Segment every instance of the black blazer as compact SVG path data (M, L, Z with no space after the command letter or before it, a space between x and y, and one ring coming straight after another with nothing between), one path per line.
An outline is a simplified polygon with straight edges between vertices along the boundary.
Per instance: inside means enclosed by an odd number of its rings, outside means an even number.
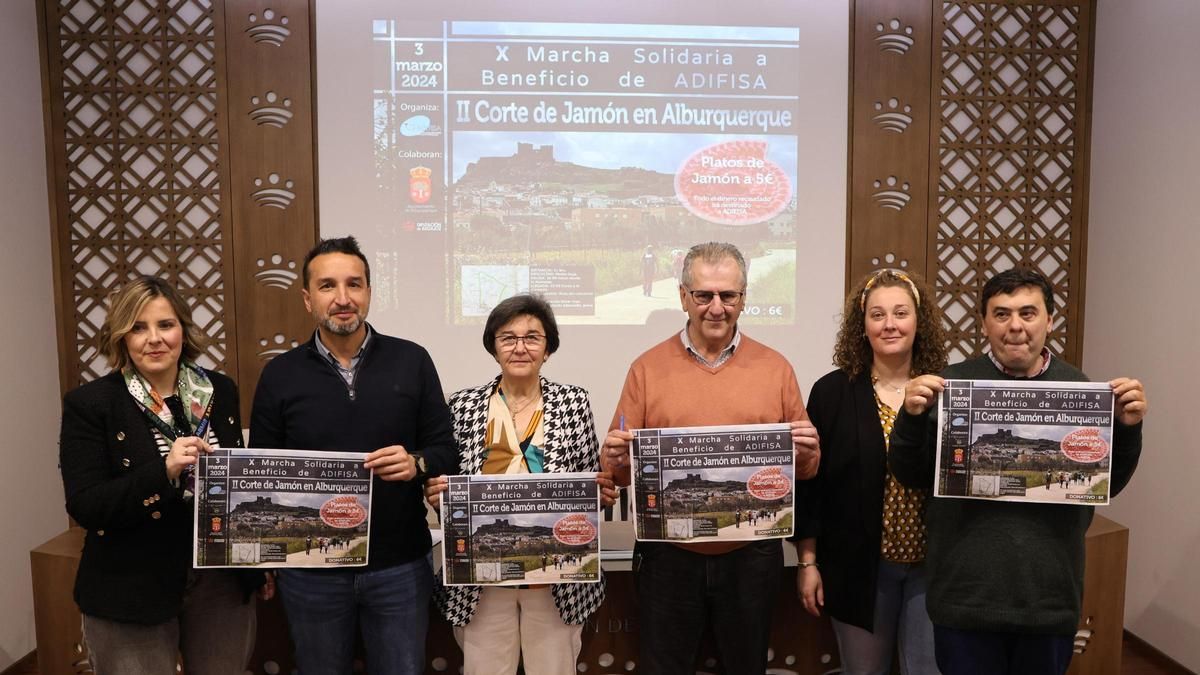
M118 371L68 392L64 398L59 454L67 511L87 532L75 585L75 600L84 614L116 621L144 624L162 623L179 614L188 572L191 568L193 509L166 477L165 459L158 453L150 423L132 400ZM236 384L226 376L206 370L215 387L211 423L221 448L242 447L242 437ZM243 585L257 584L263 577L258 573L258 579L243 577Z
M842 622L873 631L873 617L882 530L883 495L887 470L885 445L870 376L864 372L852 382L844 371L836 370L820 378L813 386L806 403L807 413L820 434L822 453L818 473L813 480L797 482L797 502L803 505L804 512L795 539L817 536L817 555L824 588L825 608L831 616Z

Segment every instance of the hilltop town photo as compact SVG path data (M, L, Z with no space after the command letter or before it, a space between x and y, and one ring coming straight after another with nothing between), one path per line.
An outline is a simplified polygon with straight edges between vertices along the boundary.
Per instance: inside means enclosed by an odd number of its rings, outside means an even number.
M569 544L555 537L554 526L537 524L539 520L549 520L541 517L513 515L506 518L495 518L477 525L471 542L477 582L499 581L509 577L537 583L546 581L585 580L598 576L599 557L590 540L580 544Z
M329 516L330 507L324 506L332 501L327 495L304 495L273 493L269 495L243 493L244 500L229 513L229 537L231 541L231 561L234 565L264 562L281 562L294 563L298 566L313 566L366 560L367 518L338 519ZM364 514L368 506L365 498L350 496L349 509L339 505L340 512L352 512L356 504Z
M725 538L743 538L736 535L752 533L757 537L779 536L789 531L793 515L793 508L789 500L760 498L747 489L747 479L730 479L729 470L710 471L663 471L663 487L662 508L669 528L674 528L679 535ZM715 474L710 480L705 474ZM749 475L753 469L743 472Z
M722 135L455 132L454 185L449 206L450 255L454 272L453 320L464 324L481 320L499 299L518 292L541 292L552 301L562 322L596 324L645 323L653 310L674 307L684 251L697 240L734 240L750 260L752 309L746 315L755 321L778 323L791 320L794 305L796 204L792 187L796 162L794 142ZM749 171L772 178L756 195L740 176ZM731 200L755 205L751 208L726 212L712 205ZM722 176L722 184L696 183L700 176ZM613 156L620 156L621 164L611 167Z

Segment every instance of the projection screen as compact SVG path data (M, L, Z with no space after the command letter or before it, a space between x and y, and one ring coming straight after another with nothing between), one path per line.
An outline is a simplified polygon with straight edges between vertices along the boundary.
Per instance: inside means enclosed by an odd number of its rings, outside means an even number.
M337 2L318 0L316 20L319 217L322 236L357 235L372 264L373 297L369 320L378 330L417 341L431 351L447 392L483 383L499 371L480 341L484 319L495 302L517 292L541 292L556 308L563 344L542 371L548 378L587 387L601 432L608 426L627 366L638 354L684 327L677 281L683 252L694 243L711 240L735 242L749 259L749 287L740 328L790 358L804 392L829 366L844 281L849 10L845 2L749 0L733 3L661 2Z

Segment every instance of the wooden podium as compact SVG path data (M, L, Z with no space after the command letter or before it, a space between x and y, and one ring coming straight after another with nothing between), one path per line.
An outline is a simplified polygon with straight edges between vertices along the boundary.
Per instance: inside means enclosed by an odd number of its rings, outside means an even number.
M1086 536L1086 561L1083 606L1075 643L1075 654L1067 675L1119 675L1121 668L1124 611L1129 532L1125 526L1097 514Z
M1120 675L1128 537L1128 529L1098 514L1086 536L1087 557L1083 609L1070 675ZM80 617L71 595L83 539L83 530L73 527L31 551L31 560L39 672L43 675L72 675L88 671L85 647L81 644ZM770 668L777 674L814 675L835 672L839 661L836 644L827 619L816 620L804 612L794 594L794 569L789 568L784 573L773 623ZM607 601L585 627L580 664L586 664L586 674L597 675L636 673L637 631L631 573L609 570ZM280 601L259 604L258 642L248 671L259 674L292 672L291 649ZM427 673L457 673L462 660L449 626L434 612L427 644ZM710 643L696 665L701 669L710 669L716 660Z
M81 617L73 598L73 586L86 531L79 527L72 527L31 551L31 574L34 603L38 669L40 675L73 675L91 670L86 658L86 648L82 645Z

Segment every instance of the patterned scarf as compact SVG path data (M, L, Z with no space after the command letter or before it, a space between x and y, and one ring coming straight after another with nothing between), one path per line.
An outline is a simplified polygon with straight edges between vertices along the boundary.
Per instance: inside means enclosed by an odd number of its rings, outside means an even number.
M202 369L192 363L180 361L176 386L176 394L182 402L187 415L186 426L177 424L171 411L163 398L135 368L127 367L122 372L128 391L154 426L168 438L168 444L180 435L181 427L197 435L205 435L214 388L212 383Z

